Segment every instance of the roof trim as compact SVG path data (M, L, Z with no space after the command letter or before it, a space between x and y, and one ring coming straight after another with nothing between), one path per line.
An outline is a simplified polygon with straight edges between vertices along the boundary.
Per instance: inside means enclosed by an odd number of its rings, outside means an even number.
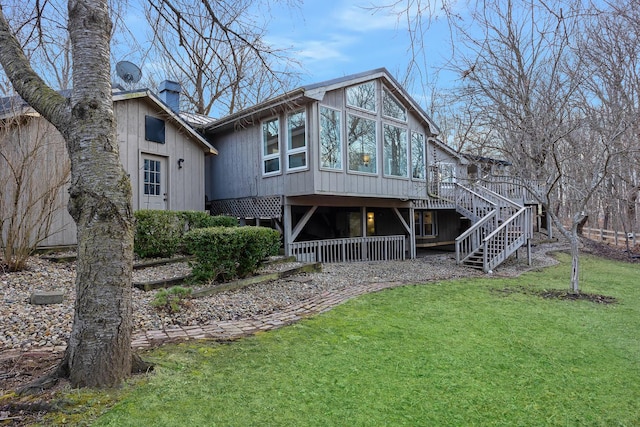
M224 128L239 121L249 119L263 111L279 107L286 103L290 103L303 98L315 100L321 100L327 91L333 90L371 80L381 78L399 94L410 107L428 124L433 136L439 134L440 130L431 118L390 73L386 68L378 68L372 70L333 79L303 86L279 96L265 101L243 110L214 121L200 128L205 131L213 131Z
M437 144L441 148L445 151L452 156L457 158L462 164L467 164L468 160L465 155L457 151L451 147L446 144L445 142L438 138L432 137L434 138L430 138L430 140Z
M181 117L167 106L158 96L148 89L142 89L130 91L113 91L112 94L113 103L133 99L145 99L156 107L161 109L173 120L176 125L184 129L192 139L198 143L206 154L212 154L217 155L218 151L199 133ZM27 115L38 115L35 110L20 98L21 97L14 97L0 98L0 105L7 105L15 99L17 102L10 108L5 108L4 111L0 111L0 119L5 119L12 117Z

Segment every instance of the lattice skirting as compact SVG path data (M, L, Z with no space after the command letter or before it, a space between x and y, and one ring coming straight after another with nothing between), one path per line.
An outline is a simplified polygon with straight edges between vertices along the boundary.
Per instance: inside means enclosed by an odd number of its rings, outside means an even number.
M269 197L262 197L220 200L210 202L210 210L212 215L226 215L244 218L271 218L282 219L282 209L283 203L282 196L271 196Z

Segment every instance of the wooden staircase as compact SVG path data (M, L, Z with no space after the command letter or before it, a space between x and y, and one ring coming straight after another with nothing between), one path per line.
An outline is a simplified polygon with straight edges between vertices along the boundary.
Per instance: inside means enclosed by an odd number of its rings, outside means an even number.
M453 198L458 212L468 218L472 222L472 226L458 237L455 242L457 263L481 270L488 273L498 266L524 245L528 245L533 234L533 216L532 209L515 202L499 194L479 185L470 188L456 184ZM530 250L528 259L530 263Z

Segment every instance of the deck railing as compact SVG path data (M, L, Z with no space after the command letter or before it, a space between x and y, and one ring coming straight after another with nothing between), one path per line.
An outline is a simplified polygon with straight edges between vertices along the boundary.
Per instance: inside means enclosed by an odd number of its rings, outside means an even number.
M511 199L504 196L488 188L484 187L476 187L477 192L487 199L491 200L496 206L496 209L498 209L498 219L503 220L509 218L517 213L524 205L517 203Z
M306 262L321 262L325 263L346 262L371 261L405 260L405 235L395 235L393 236L381 236L345 238L297 242L289 243L289 253L299 261Z
M528 181L528 186L523 185L521 178L506 176L488 176L488 177L473 179L468 179L468 183L477 183L494 192L502 195L514 201L520 201L524 203L536 203L537 201L535 194L541 196L545 194L545 183L542 181ZM467 182L464 179L460 182Z

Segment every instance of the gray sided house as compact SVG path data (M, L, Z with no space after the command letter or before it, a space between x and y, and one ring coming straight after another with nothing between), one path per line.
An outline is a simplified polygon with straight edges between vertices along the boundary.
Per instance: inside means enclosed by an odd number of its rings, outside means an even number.
M162 82L160 97L147 89L128 91L114 89L113 98L121 162L131 178L134 209L205 210L204 178L205 157L218 153L207 141L178 115L177 110L180 86L172 82ZM30 180L28 187L40 186L52 180L59 181L66 171L68 180L68 159L63 138L53 126L26 105L11 105L10 98L1 99L3 109L0 113L1 147L24 147L37 145L36 139L43 138L44 142L34 158L36 162L30 166L36 179ZM67 180L63 182L52 199L57 207L50 220L48 237L39 242L39 246L53 246L76 244L76 226L66 209L68 197ZM6 167L7 159L0 158L0 182L7 179ZM0 203L7 203L10 191L3 191ZM14 164L19 156L13 156Z
M432 120L384 68L303 87L211 123L202 128L208 139L214 142L221 154L206 159L206 193L212 213L237 216L248 223L271 224L283 232L285 252L300 259L325 262L414 258L419 248L441 246L455 248L462 258L469 256L484 257L478 250L483 239L507 219L502 217L517 208L501 209L498 202L461 185L456 181L466 178L469 161L436 139L438 129ZM480 230L472 236L474 242L456 242L462 234L481 221ZM518 234L524 236L516 245L526 243L528 235L520 223Z

